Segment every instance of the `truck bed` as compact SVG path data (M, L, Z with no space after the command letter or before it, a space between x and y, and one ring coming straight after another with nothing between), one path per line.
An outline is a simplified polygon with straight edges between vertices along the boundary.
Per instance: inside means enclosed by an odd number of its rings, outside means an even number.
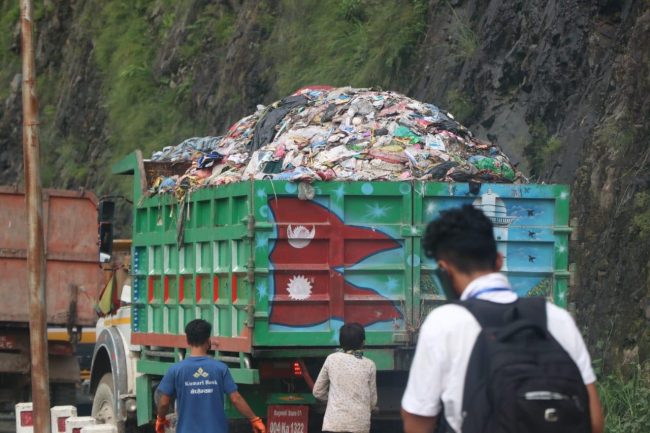
M43 216L46 251L46 287L47 323L54 325L67 325L94 326L96 319L94 304L103 285L103 275L98 262L97 229L97 200L92 193L54 190L43 190ZM23 193L13 188L0 187L0 276L0 317L3 322L21 323L29 321L29 299L27 283L27 235L25 198Z
M564 306L568 282L568 187L561 185L477 184L428 182L315 182L313 199L301 199L295 183L261 180L196 190L182 208L172 195L159 195L135 201L134 227L133 342L146 346L184 347L183 325L197 317L214 323L214 341L222 351L249 352L283 347L288 348L330 347L338 344L338 330L344 322L356 321L366 326L366 346L389 349L411 345L426 313L445 300L432 273L437 264L424 256L421 245L425 226L442 210L468 203L482 208L493 222L499 248L506 258L504 270L520 295L541 295Z

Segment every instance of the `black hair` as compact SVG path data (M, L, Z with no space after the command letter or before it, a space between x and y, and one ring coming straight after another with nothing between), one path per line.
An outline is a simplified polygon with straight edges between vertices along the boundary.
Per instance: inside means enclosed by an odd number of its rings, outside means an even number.
M361 324L357 323L348 323L343 325L340 329L339 336L339 341L342 348L347 351L350 350L357 350L361 349L365 340L365 332L364 328Z
M494 238L492 221L480 210L467 204L460 207L442 211L439 217L433 221L427 226L424 236L423 245L425 255L436 259L443 259L448 261L458 268L461 272L470 273L476 271L494 270L496 266L497 252L496 242Z
M185 331L187 342L190 346L200 346L206 343L210 339L212 327L210 323L202 319L196 319L189 322L185 327Z

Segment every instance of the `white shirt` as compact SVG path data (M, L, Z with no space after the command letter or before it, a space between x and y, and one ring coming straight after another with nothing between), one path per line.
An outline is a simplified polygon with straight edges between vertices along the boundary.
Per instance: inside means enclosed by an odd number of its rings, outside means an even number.
M415 354L411 368L408 383L402 401L402 406L405 411L416 415L432 417L438 415L441 409L441 399L445 409L445 417L450 426L457 432L461 432L463 391L466 372L473 347L481 329L479 324L471 313L465 308L459 305L448 304L437 308L430 313L421 327ZM591 360L582 337L573 319L568 312L550 303L546 303L547 327L551 334L569 354L580 370L584 384L594 383L596 378L591 365ZM475 279L466 288L461 297L462 301L472 297L498 303L511 303L517 299L506 277L498 273L493 273ZM493 288L506 288L511 290L477 293L483 290Z
M326 431L335 432L369 433L370 427L371 411L377 403L376 376L376 367L373 361L365 357L357 358L352 354L339 352L328 356L320 372L313 389L313 395L320 400L328 400L322 429Z

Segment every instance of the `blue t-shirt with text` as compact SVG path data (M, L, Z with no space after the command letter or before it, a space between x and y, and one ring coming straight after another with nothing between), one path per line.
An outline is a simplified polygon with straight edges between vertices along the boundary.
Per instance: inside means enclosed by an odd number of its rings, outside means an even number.
M236 391L237 387L226 365L208 356L190 357L170 367L157 388L159 392L177 399L177 433L228 433L228 424L224 409L224 395L228 395Z

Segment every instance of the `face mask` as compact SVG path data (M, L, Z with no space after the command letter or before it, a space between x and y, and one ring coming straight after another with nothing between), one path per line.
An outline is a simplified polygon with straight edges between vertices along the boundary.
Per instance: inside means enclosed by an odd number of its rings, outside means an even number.
M438 267L437 269L433 271L439 282L441 288L447 300L455 300L460 299L460 297L453 288L453 284L448 272L442 268Z

